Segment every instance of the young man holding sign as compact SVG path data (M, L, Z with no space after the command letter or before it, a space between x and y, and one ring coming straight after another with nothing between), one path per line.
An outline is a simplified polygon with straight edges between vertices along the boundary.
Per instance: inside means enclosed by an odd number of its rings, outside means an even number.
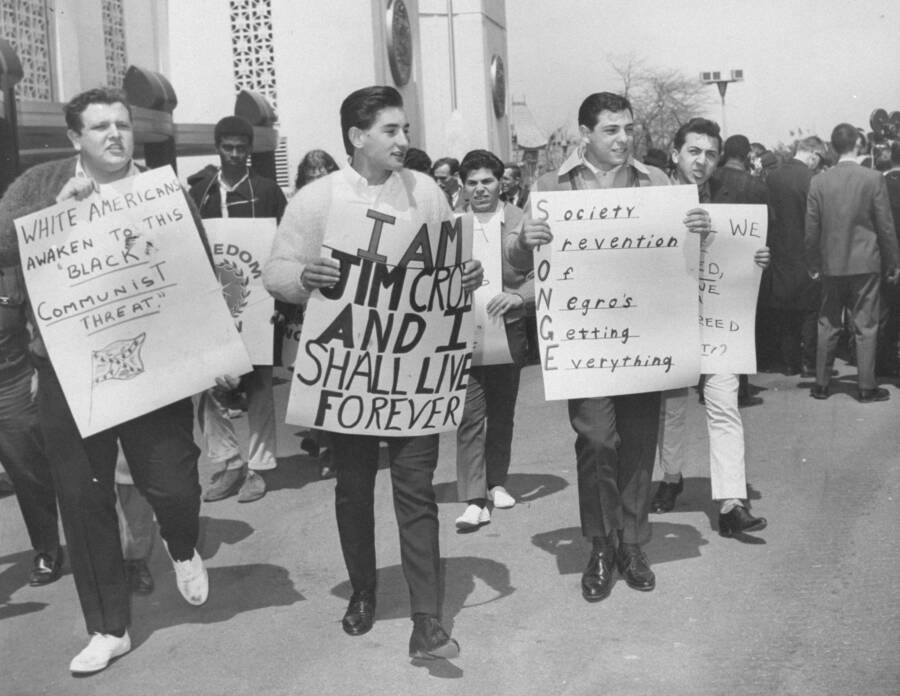
M103 670L110 661L128 652L132 648L127 630L130 619L130 592L124 569L115 505L114 474L117 456L117 440L121 442L137 486L153 508L175 569L177 585L185 600L196 606L205 603L209 591L205 567L195 548L199 533L200 490L197 467L199 450L193 440L193 405L188 397L88 437L81 437L57 376L65 374L68 364L52 364L39 335L31 344L32 359L38 366L39 381L37 398L47 456L51 466L75 582L91 641L72 661L69 669L77 675ZM138 175L139 171L132 159L134 141L131 112L123 92L100 88L77 95L65 107L68 135L79 155L29 168L9 189L0 204L0 256L3 266L18 262L19 250L14 220L59 202L92 199L100 186ZM185 195L184 208L194 212Z
M766 519L752 516L748 509L743 425L738 406L739 376L731 373L706 374L704 391L709 441L712 497L719 502L719 535L729 537L766 528ZM682 126L675 135L672 156L676 166L675 183L697 185L701 203L757 203L751 186L725 188L720 186L713 195L710 191L710 181L717 168L721 146L720 130L716 122L696 117ZM687 398L687 389L666 391L663 396L663 416L660 437L660 457L665 477L659 486L653 502L654 512L669 512L682 488L683 449L685 437L684 420ZM764 246L756 250L753 261L764 269L769 260L769 249ZM704 240L706 244L715 244L717 236L723 236L720 245L726 243L725 231L720 235L713 235Z
M351 165L303 187L289 203L263 274L266 287L278 299L297 304L343 297L351 271L374 277L371 289L363 289L364 279L340 317L367 316L377 334L389 333L395 315L381 316L375 304L380 286L403 287L407 255L394 267L387 267L383 247L407 246L419 260L431 254L430 247L416 245L421 234L453 218L445 195L429 177L403 168L408 143L408 124L401 95L392 87L374 86L351 93L341 105L341 129ZM348 635L361 635L371 630L375 616L376 566L374 528L374 490L381 439L387 442L396 513L400 535L402 567L409 586L413 624L408 653L416 658L450 658L458 655L459 646L440 625L440 563L437 509L432 481L438 454L438 434L404 436L402 427L394 438L365 434L366 424L330 433L337 475L335 506L341 545L353 592L341 625ZM378 366L392 341L378 339L378 354L364 336L358 351L354 348L362 331L349 328L324 331L316 340L307 338L314 321L308 308L294 379L304 381L304 361L324 349L343 356L351 348L357 365L373 360ZM348 404L373 402L372 394L397 393L369 370L360 395L347 389L323 391L315 423L302 423L321 428L322 418L343 412ZM478 261L468 261L460 268L462 290L469 291L481 285L482 269ZM356 231L360 219L366 224L367 248L358 249L355 236L348 252L337 248L343 231ZM338 364L328 363L326 379L358 381ZM419 317L405 312L402 326L414 325ZM392 358L391 364L403 364L402 356ZM397 239L402 228L412 232ZM345 396L339 404L328 399ZM394 373L394 384L404 376ZM396 344L405 342L402 331ZM387 423L394 418L393 405Z
M656 445L660 399L658 391L617 396L570 399L568 405L571 424L578 436L575 443L582 534L592 542L592 550L581 583L583 597L590 602L601 601L610 594L615 564L630 587L644 592L655 588L655 576L641 547L650 539L649 511L650 488ZM578 117L583 144L558 170L540 177L531 194L532 206L540 191L563 191L585 189L606 189L670 185L663 171L644 165L633 157L634 121L630 102L624 97L607 92L591 94L581 105ZM553 241L549 222L529 216L524 222L520 234L506 247L513 265L521 270L533 267L532 249ZM701 211L691 210L684 223L694 232L708 232L708 220Z

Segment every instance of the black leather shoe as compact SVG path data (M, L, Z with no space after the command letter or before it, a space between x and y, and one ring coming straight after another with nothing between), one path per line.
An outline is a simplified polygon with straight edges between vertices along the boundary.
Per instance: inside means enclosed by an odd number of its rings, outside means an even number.
M674 508L677 496L683 491L683 477L676 483L672 483L663 481L659 484L651 504L651 511L655 513L664 513L669 512Z
M152 593L155 586L153 578L145 559L124 560L126 577L131 592L137 594L144 595Z
M421 613L415 613L412 618L414 626L409 643L409 657L420 659L450 659L458 657L460 650L458 642L450 637L443 628L435 616Z
M765 518L759 517L753 517L745 507L737 506L725 514L720 514L718 519L719 531L720 536L725 537L730 537L745 532L762 530L767 526L767 522Z
M581 580L582 592L584 599L590 602L600 601L609 596L612 587L615 547L610 537L593 537L593 548L588 563Z
M342 627L347 634L355 636L367 633L372 627L374 623L375 607L375 592L365 590L352 593L347 610L342 620Z
M879 388L867 390L860 390L858 397L859 402L864 403L886 401L890 399L890 394L887 389Z
M618 569L630 588L642 591L652 591L655 587L655 576L650 567L647 559L639 544L621 543L616 556Z
M29 576L29 586L39 586L49 584L60 578L64 556L63 550L60 546L55 556L47 553L39 553L34 557L31 570Z
M830 397L829 386L823 386L816 384L811 387L810 392L810 396L815 399L820 400L824 400Z

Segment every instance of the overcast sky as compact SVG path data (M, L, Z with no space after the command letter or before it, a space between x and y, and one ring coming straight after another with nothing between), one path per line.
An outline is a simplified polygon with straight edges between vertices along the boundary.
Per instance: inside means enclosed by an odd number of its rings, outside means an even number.
M524 98L538 122L548 133L559 125L575 126L578 105L591 91L618 91L622 84L610 69L607 56L633 54L654 66L677 68L697 78L701 71L744 69L745 81L729 85L726 97L726 134L742 133L769 146L793 140L788 132L800 127L828 138L834 125L844 120L867 128L872 109L900 110L900 0L590 0L506 0L509 89L514 99ZM721 121L720 100L715 86L710 86L708 117Z

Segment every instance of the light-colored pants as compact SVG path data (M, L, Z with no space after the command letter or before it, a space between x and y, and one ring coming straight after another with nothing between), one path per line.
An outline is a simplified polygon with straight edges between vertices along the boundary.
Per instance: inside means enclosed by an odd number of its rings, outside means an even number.
M705 377L704 393L709 441L710 471L712 498L716 500L743 499L747 497L744 435L742 420L738 406L739 377L733 374L712 374ZM678 480L684 467L685 417L688 389L664 391L661 412L660 441L659 447L661 464L667 481L674 482Z
M247 391L249 435L248 452L248 465L251 470L270 470L276 468L276 435L271 366L255 366L252 372L241 380ZM215 390L209 390L201 394L198 417L207 445L207 454L211 463L221 468L239 468L243 461L234 426L228 416L227 407L217 398Z

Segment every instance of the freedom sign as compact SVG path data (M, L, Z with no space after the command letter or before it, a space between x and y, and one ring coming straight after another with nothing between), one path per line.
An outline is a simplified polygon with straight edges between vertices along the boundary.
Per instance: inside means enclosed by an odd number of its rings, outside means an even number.
M214 386L217 375L241 375L253 367L228 310L180 184L171 167L165 167L99 187L99 191L81 201L66 201L15 220L23 272L37 325L78 428L83 438Z
M322 254L340 262L340 281L333 287L314 291L307 303L287 412L286 422L331 431L386 436L407 436L455 430L461 419L471 362L472 321L470 293L462 289L463 263L471 258L471 217L429 222L418 219L415 207L400 215L334 199L324 237Z

